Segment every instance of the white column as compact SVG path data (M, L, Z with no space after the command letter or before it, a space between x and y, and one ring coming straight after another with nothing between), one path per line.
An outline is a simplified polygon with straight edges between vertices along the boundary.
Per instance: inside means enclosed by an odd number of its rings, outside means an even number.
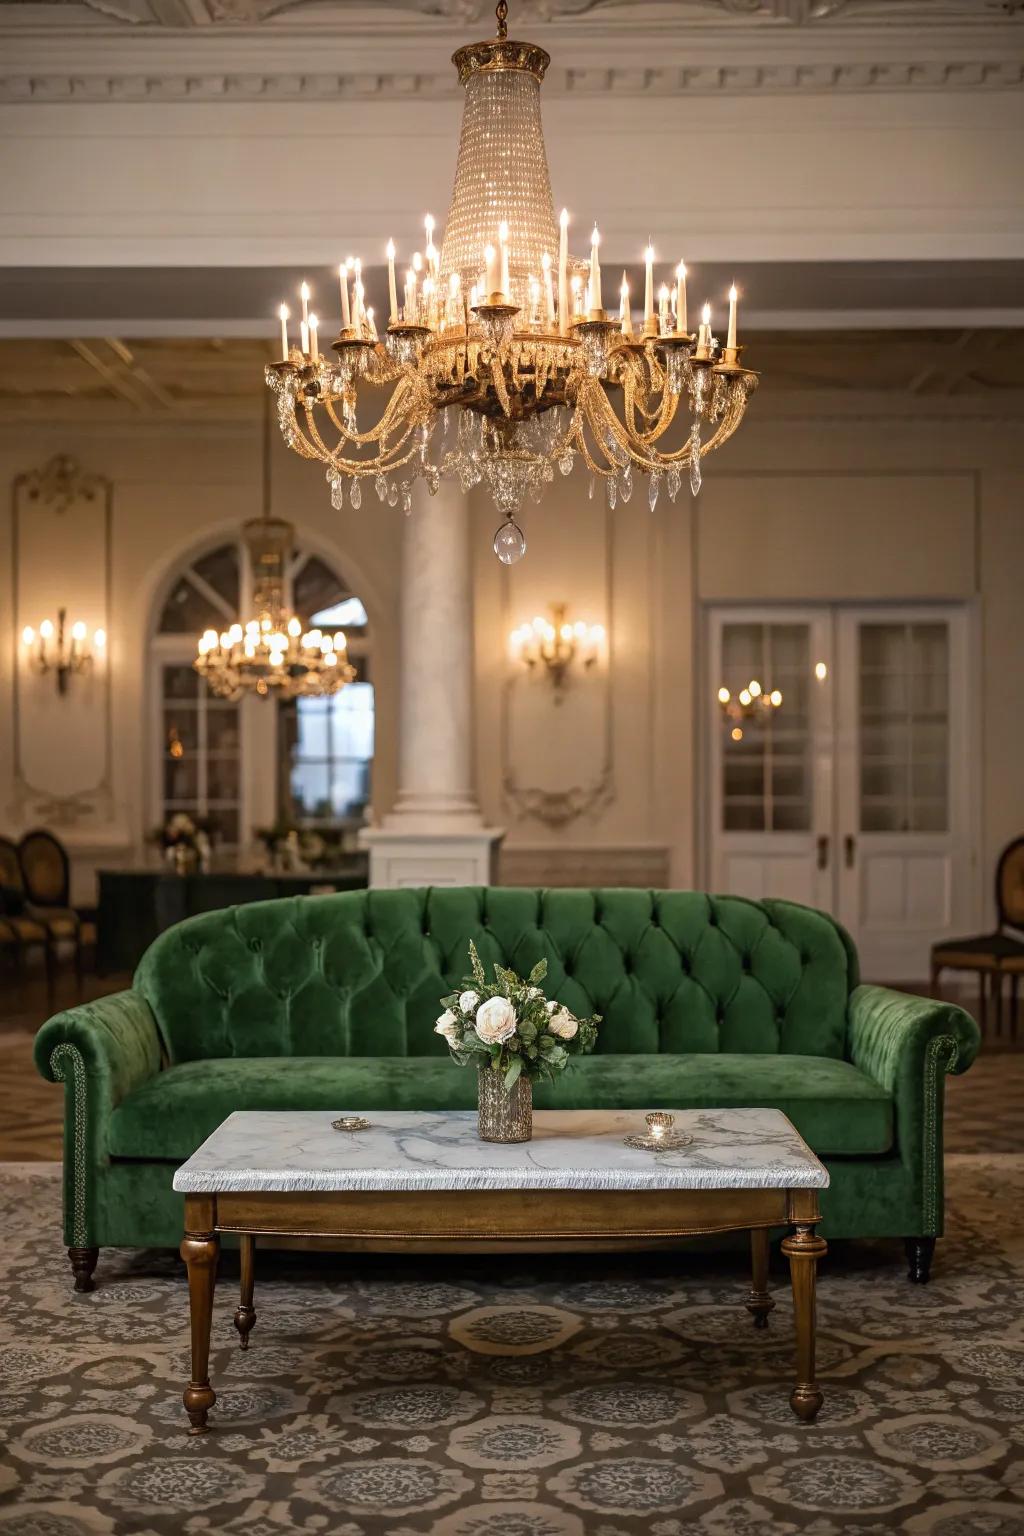
M363 833L370 852L370 886L489 884L502 831L483 826L473 787L473 637L468 502L457 483L444 481L433 498L418 484L412 513L405 519L402 556L399 790L395 808L381 826Z

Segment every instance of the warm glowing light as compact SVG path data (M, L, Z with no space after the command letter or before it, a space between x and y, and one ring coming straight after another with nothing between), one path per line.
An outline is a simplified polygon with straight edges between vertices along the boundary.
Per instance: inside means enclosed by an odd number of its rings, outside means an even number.
M72 640L80 643L85 640L87 633L87 629L84 621L77 621L72 624L71 633Z
M25 646L30 646L34 643L35 637L34 629L30 626L26 626L22 632L22 640Z
M54 632L53 622L48 619L44 619L40 625L39 633L42 639L47 640L52 639Z
M709 302L705 302L702 311L702 321L705 326L710 325L711 317L711 308Z
M752 700L752 696L749 690L745 688L739 692L739 703L745 707L749 705Z
M777 689L774 689L769 696L772 706L778 707L783 703L783 697L781 691Z
M826 681L828 674L828 669L827 664L823 661L819 661L815 664L814 671L814 675L819 682Z
M96 649L102 651L106 645L106 633L104 629L100 628L95 631L93 638L93 644Z
M730 302L736 302L738 295L735 285L731 285L728 295Z
M732 729L731 734L731 739L735 742L740 742L743 738L743 732L741 728L737 726Z
M752 679L748 686L748 690L751 697L756 698L762 694L762 686L757 679Z
M389 260L393 260L396 254L396 248L393 241L389 239L386 249L386 255Z
M726 704L730 701L731 695L729 689L723 686L718 691L718 699L721 704Z
M282 321L287 321L290 317L290 312L288 306L282 303L279 307L278 312L279 319Z

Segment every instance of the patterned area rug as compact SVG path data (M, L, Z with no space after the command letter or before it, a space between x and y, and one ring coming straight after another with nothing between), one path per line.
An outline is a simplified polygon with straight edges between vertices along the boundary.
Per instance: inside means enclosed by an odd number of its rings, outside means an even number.
M816 1426L801 1427L787 1408L792 1362L791 1314L783 1265L772 1264L777 1304L768 1332L755 1331L743 1307L747 1270L738 1255L478 1261L257 1255L257 1326L247 1354L234 1343L237 1261L225 1256L215 1311L215 1433L188 1438L179 1393L187 1372L187 1296L181 1269L169 1254L102 1253L96 1293L73 1298L59 1233L59 1186L52 1166L6 1167L0 1180L4 1264L0 1284L0 1536L141 1536L145 1533L232 1536L635 1536L889 1536L1024 1536L1024 1156L950 1158L948 1229L928 1288L909 1286L897 1244L847 1244L826 1260L819 1293L819 1377L827 1397Z

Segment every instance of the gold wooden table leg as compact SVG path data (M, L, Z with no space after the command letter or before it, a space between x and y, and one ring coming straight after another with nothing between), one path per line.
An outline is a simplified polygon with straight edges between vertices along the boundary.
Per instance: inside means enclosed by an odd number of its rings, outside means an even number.
M191 1424L189 1434L198 1435L207 1432L207 1414L217 1399L209 1381L209 1356L213 1303L220 1240L214 1228L212 1199L202 1197L192 1198L186 1197L185 1234L179 1251L188 1271L191 1336L191 1379L183 1394L183 1402Z
M798 1224L795 1233L783 1239L782 1252L789 1258L794 1304L797 1350L797 1381L790 1397L790 1404L795 1414L805 1422L813 1422L822 1404L823 1397L815 1378L815 1290L817 1261L827 1253L827 1243L817 1236L813 1224Z
M767 1228L755 1228L751 1230L752 1286L746 1305L748 1311L752 1314L755 1327L761 1329L768 1327L768 1315L776 1304L768 1292L769 1254L769 1232Z
M240 1234L240 1300L234 1316L234 1325L239 1334L241 1350L247 1350L249 1341L249 1335L255 1324L257 1315L253 1306L254 1284L254 1255L255 1239L252 1234Z

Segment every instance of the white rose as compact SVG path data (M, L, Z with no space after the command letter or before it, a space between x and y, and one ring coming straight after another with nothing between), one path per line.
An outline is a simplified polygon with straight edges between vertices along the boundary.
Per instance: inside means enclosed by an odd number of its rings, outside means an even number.
M459 996L458 1003L460 1011L464 1014L472 1014L476 1009L480 1001L479 996L474 990L466 990Z
M545 1008L548 1014L550 1015L558 1012L561 1006L556 1000L550 1000L545 1003Z
M548 1026L551 1033L562 1039L572 1039L577 1033L579 1025L576 1019L566 1008L561 1008L550 1017Z
M477 1013L474 1025L478 1037L488 1045L503 1044L515 1034L517 1021L514 1008L508 1000L499 996L490 999L481 1004Z
M452 1010L448 1009L437 1020L435 1026L435 1032L443 1036L450 1045L456 1044L458 1039L458 1019Z

